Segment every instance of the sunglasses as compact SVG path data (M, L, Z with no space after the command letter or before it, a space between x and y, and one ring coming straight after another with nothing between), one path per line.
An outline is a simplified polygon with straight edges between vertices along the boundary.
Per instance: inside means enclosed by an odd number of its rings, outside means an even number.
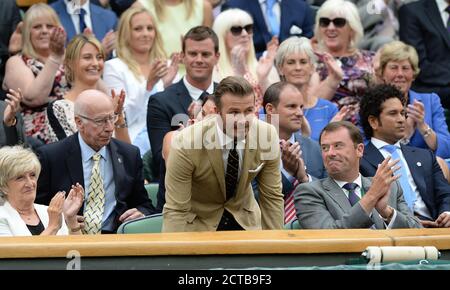
M253 33L253 24L248 24L243 27L241 26L232 26L230 29L231 32L233 36L239 36L241 35L243 30L245 29L248 35Z
M345 26L347 22L345 18L339 18L331 19L323 17L322 16L319 20L319 23L320 27L328 27L331 22L333 23L335 27L340 28L344 27Z

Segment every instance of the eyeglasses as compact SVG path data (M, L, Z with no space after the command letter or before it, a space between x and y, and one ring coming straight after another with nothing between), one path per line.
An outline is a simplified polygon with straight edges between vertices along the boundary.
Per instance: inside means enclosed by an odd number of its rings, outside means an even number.
M345 18L339 18L331 19L323 17L322 16L319 20L319 24L321 28L322 26L323 28L328 27L331 22L333 23L335 27L340 28L344 27L346 25L347 21Z
M117 121L119 116L116 114L112 114L114 115L111 115L101 119L94 119L81 115L77 115L82 118L93 122L96 126L101 127L105 127L108 122L110 122L114 125Z
M253 24L249 24L242 27L243 26L232 26L230 29L231 32L233 36L240 36L242 34L242 30L245 29L248 35L253 33Z

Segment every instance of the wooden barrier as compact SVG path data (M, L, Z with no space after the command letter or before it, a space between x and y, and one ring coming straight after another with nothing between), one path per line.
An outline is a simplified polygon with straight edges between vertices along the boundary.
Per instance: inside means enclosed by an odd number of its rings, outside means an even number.
M117 259L123 262L128 258L132 259L124 264L124 268L132 265L131 260L146 257L146 261L154 261L155 265L145 264L149 268L166 268L171 266L180 268L197 265L201 268L220 267L237 264L231 260L236 257L241 261L249 261L243 264L238 263L241 267L258 266L315 265L333 265L344 264L346 259L357 257L368 246L435 246L443 252L448 253L450 249L450 229L444 229L362 230L294 230L264 231L213 232L177 233L121 235L79 236L45 236L23 237L0 237L0 266L6 261L12 262L22 259L37 261L41 260L54 261L53 258L64 260L69 252L74 250L78 252L84 261L91 259L98 261L104 259L113 263ZM252 258L259 259L258 263L251 262ZM217 258L224 260L224 264L219 263ZM201 258L205 258L206 263L201 262ZM121 268L117 262L114 267ZM170 259L170 264L164 261Z

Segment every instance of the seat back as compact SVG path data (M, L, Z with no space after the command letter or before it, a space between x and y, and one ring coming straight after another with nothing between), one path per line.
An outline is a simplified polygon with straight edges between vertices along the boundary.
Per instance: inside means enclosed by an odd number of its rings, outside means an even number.
M159 184L157 183L148 183L150 184L146 184L145 187L147 191L148 196L151 200L154 207L156 208L157 204L157 195L159 187Z
M300 225L299 224L298 219L296 219L284 225L284 229L290 230L293 229L300 229Z
M118 234L124 234L145 233L161 233L163 220L162 214L154 214L126 222L120 225L117 231Z

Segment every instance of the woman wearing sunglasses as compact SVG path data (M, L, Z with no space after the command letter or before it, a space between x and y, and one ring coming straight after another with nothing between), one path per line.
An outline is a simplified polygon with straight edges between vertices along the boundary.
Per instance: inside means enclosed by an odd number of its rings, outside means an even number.
M262 97L265 90L271 84L280 80L273 63L278 45L278 40L274 38L268 45L267 53L261 57L259 61L256 58L253 42L253 18L246 12L239 9L228 9L219 14L214 21L213 29L216 33L219 39L219 46L220 58L213 77L217 82L228 76L242 76L248 80L253 86L256 94L256 107L258 110L262 103Z
M363 36L363 30L360 18L356 7L353 3L343 0L327 0L316 13L315 35L317 42L317 50L319 53L319 60L317 68L321 80L324 80L328 75L328 70L326 65L323 61L321 53L326 52L330 54L340 62L344 75L334 95L329 99L333 102L337 103L340 108L346 104L352 110L347 119L357 125L358 121L359 101L367 88L373 75L373 52L358 49L358 45Z

